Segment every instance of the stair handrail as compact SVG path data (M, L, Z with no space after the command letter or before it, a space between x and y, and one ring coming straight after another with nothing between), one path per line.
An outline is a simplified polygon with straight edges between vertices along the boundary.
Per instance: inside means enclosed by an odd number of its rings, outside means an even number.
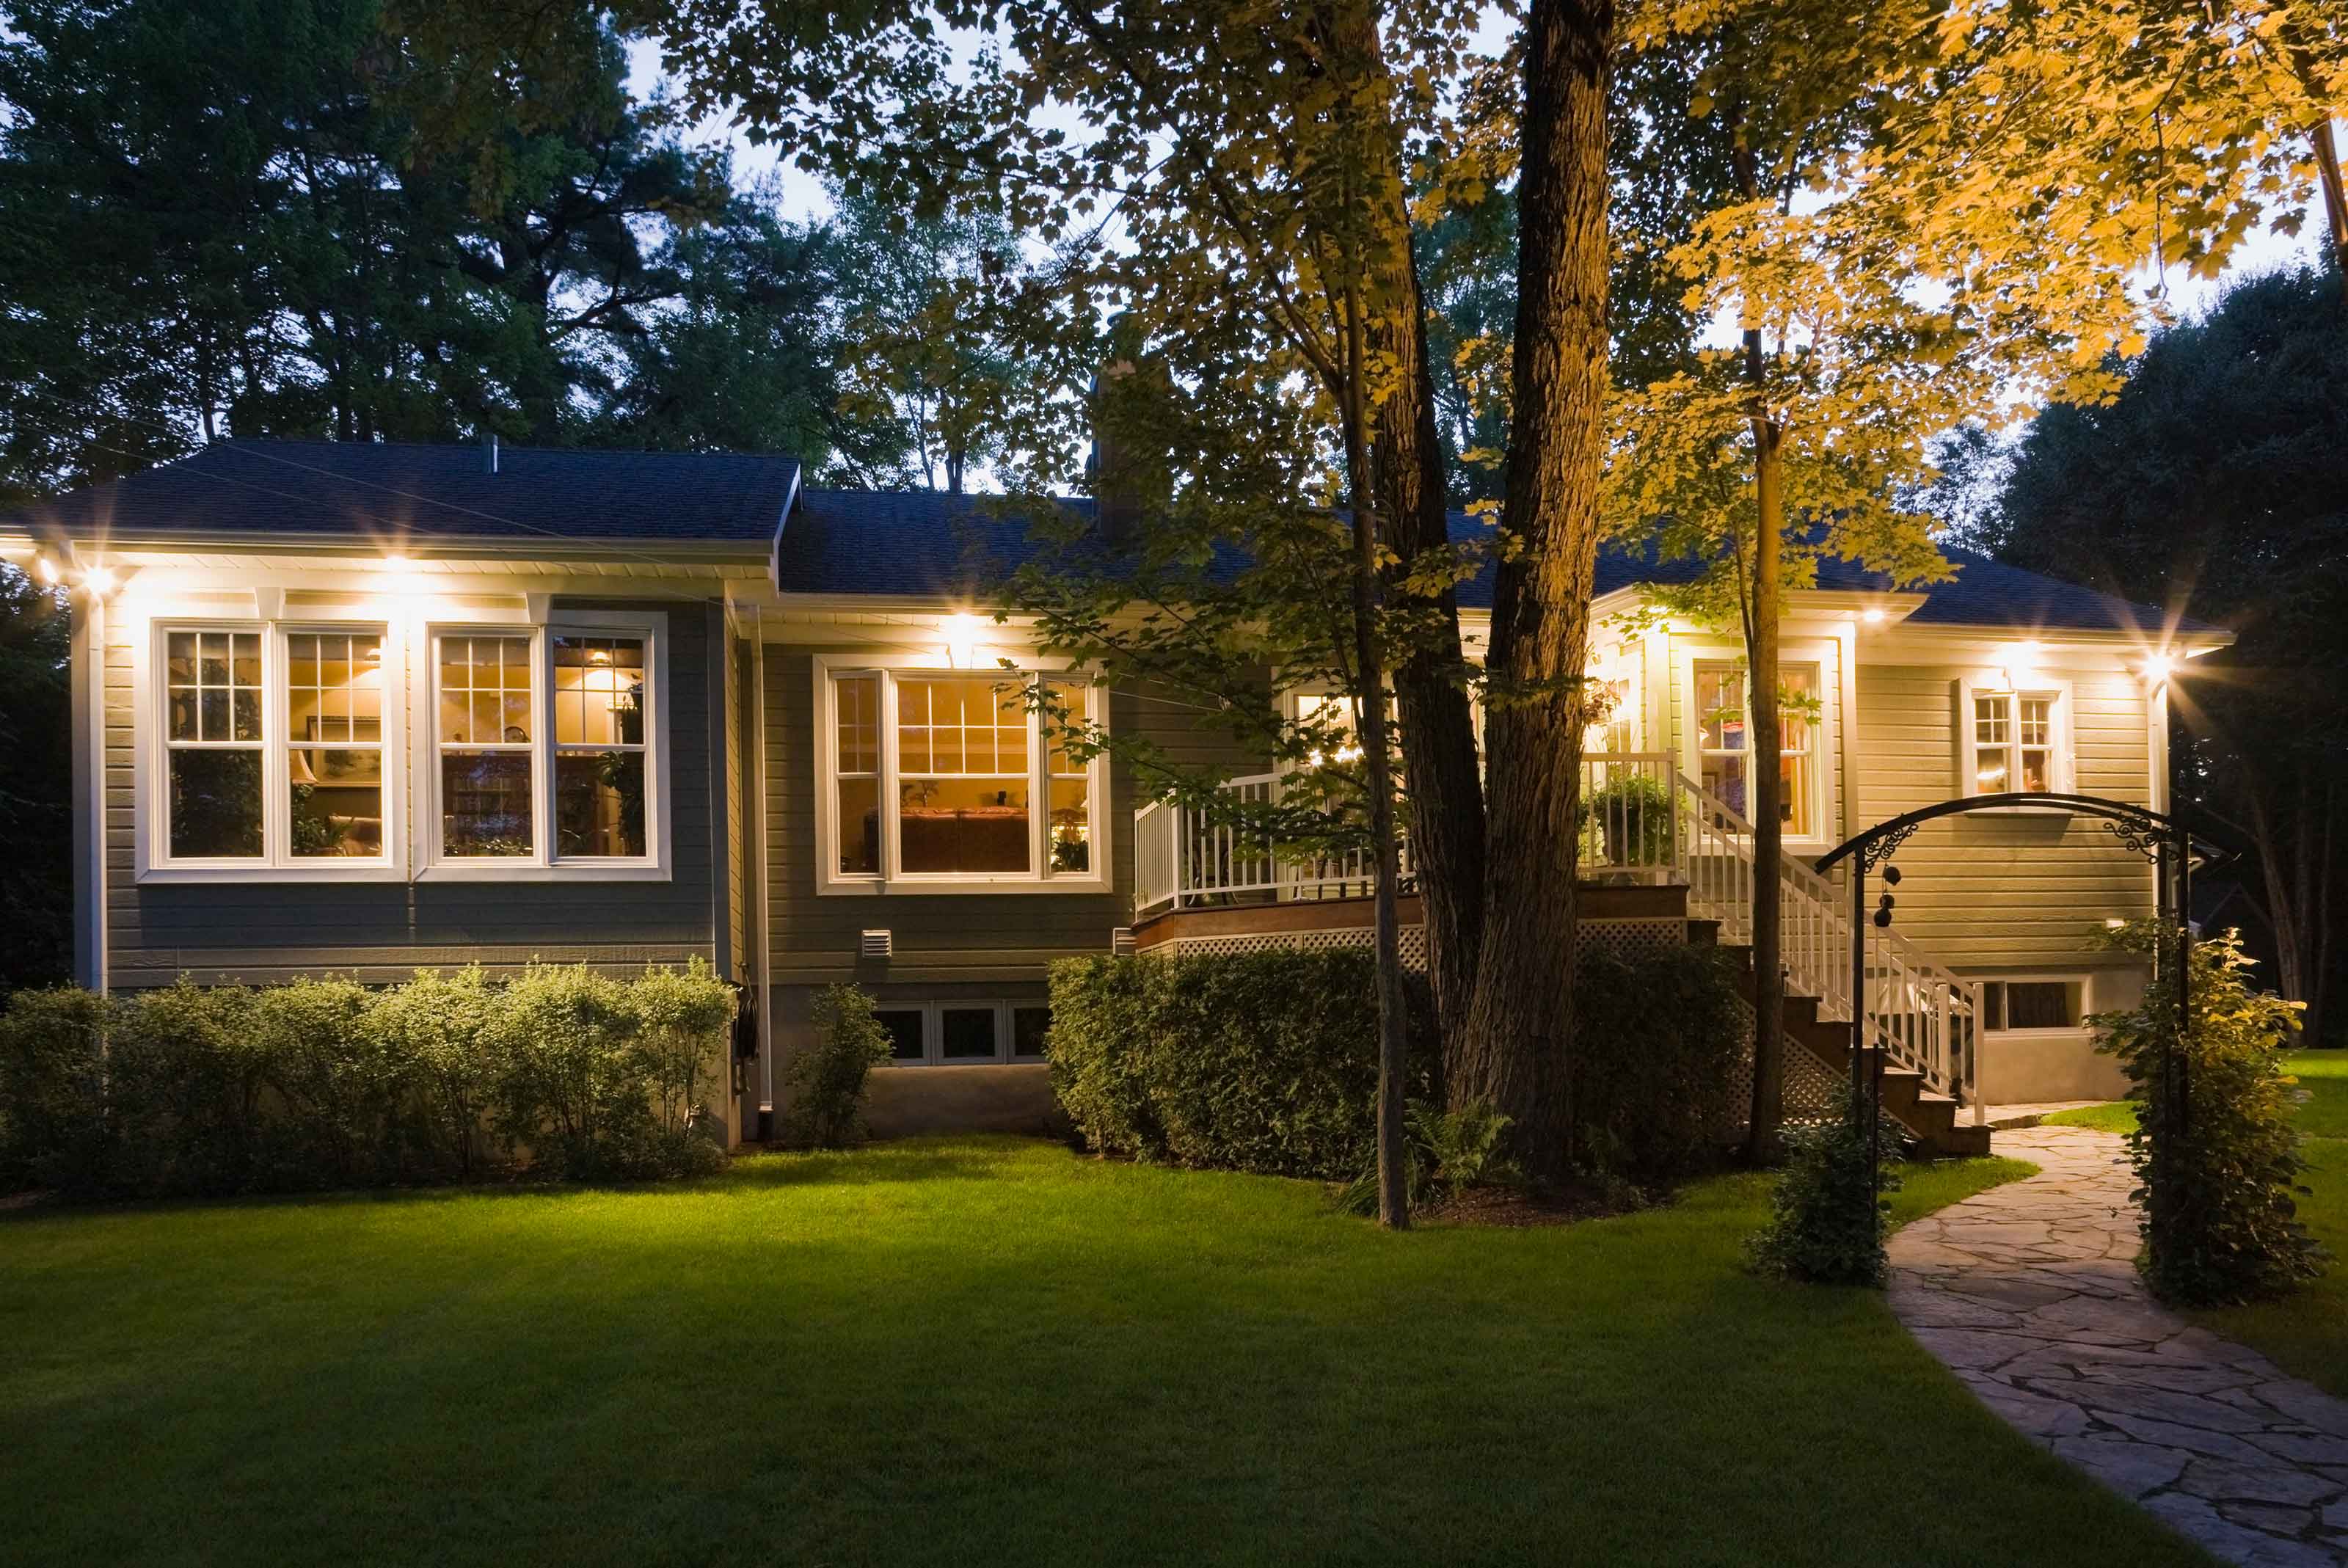
M1893 1065L1918 1072L1930 1090L1956 1097L1979 1112L1976 1048L1981 1014L1979 986L1936 964L1896 930L1866 927L1866 976L1871 995L1862 998L1869 1039ZM1674 773L1679 872L1688 887L1690 910L1718 920L1731 940L1749 940L1756 859L1753 824L1738 810L1684 774ZM1799 993L1817 997L1821 1019L1847 1022L1852 1017L1850 917L1833 884L1795 857L1780 857L1781 965Z

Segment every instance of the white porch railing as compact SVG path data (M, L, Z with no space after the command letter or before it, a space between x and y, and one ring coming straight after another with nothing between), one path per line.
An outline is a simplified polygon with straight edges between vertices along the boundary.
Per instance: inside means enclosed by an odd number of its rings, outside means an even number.
M1691 916L1717 921L1726 943L1750 943L1755 878L1754 828L1739 812L1678 772L1667 752L1584 755L1577 874L1596 882L1684 882ZM1366 851L1302 857L1279 851L1269 835L1235 828L1210 813L1159 800L1135 812L1136 921L1175 911L1367 896L1374 890ZM1930 961L1902 934L1865 924L1868 1035L1893 1066L1918 1072L1929 1090L1956 1097L1983 1119L1976 1082L1981 988ZM1848 895L1796 859L1786 858L1780 878L1781 959L1793 993L1818 997L1821 1018L1848 1023L1851 1016L1852 948ZM1232 779L1223 787L1251 801L1275 802L1285 786L1283 774L1267 773ZM1406 885L1415 872L1406 836L1400 865Z
M1976 1125L1986 1119L1977 1085L1981 987L1931 962L1907 937L1864 923L1867 1033L1890 1065L1920 1073L1926 1089L1957 1098L1972 1111ZM1677 870L1689 887L1689 913L1719 922L1725 941L1750 942L1755 884L1753 827L1742 815L1683 776L1675 776L1674 796L1684 857ZM1796 859L1782 861L1780 889L1781 961L1793 993L1818 997L1820 1018L1848 1023L1851 1017L1852 949L1849 895Z

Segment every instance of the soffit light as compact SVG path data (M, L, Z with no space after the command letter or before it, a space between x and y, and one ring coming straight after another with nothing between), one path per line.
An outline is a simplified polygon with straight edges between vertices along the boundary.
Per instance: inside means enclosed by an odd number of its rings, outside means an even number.
M942 626L949 665L953 668L973 667L982 623L979 617L966 613L956 613L944 617Z

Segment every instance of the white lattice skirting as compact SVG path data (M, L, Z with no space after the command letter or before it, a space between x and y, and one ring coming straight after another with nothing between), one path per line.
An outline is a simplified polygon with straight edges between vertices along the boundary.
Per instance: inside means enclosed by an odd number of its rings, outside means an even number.
M1161 957L1231 954L1272 950L1315 951L1371 945L1374 928L1365 926L1292 932L1177 937L1144 949L1143 955ZM1680 918L1595 919L1580 923L1581 940L1607 948L1628 960L1686 943L1686 922ZM1405 924L1398 934L1403 963L1410 969L1423 971L1426 965L1425 925L1415 922Z

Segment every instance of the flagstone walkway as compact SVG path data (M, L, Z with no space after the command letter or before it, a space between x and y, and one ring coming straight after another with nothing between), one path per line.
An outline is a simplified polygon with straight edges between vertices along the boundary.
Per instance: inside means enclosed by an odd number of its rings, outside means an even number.
M2123 1141L2116 1135L2075 1127L2036 1127L1999 1134L1995 1152L2039 1163L2042 1175L1991 1190L1907 1226L1890 1240L1891 1305L1910 1332L2008 1423L2231 1563L2258 1567L2348 1563L2348 1403L2284 1374L2259 1355L2188 1324L2151 1301L2133 1264L2141 1245Z

